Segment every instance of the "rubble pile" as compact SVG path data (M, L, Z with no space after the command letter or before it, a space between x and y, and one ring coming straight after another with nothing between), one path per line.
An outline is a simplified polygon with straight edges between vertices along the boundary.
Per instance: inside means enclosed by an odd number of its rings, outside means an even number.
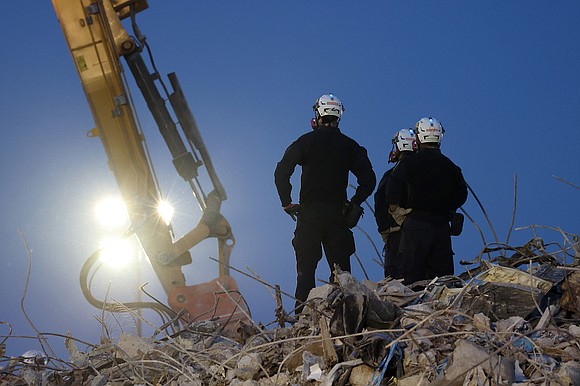
M521 248L501 248L500 256L491 257L492 248L487 248L488 260L478 259L479 265L458 277L444 277L406 287L401 281L388 278L378 282L359 282L350 273L335 271L335 282L313 289L302 314L296 320L281 312L277 328L266 328L261 325L238 325L236 329L225 330L217 323L209 321L191 323L186 329L155 339L122 334L116 342L107 341L87 352L80 351L74 338L65 339L70 356L66 370L56 370L45 357L13 358L5 362L0 377L0 385L89 385L93 386L152 385L196 386L201 385L263 386L270 385L392 385L405 386L428 385L580 385L580 255L577 250L561 258L546 253L541 239L535 238ZM514 251L511 257L506 257L505 250Z

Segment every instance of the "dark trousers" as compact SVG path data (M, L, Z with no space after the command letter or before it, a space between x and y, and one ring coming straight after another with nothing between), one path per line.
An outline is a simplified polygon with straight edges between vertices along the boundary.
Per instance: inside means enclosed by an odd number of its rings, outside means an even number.
M335 263L341 270L351 272L350 257L355 251L354 238L352 232L347 226L342 211L342 206L332 206L324 204L311 204L309 205L301 205L292 242L296 256L297 283L295 292L296 302L296 313L301 312L302 304L306 300L311 289L315 287L315 273L318 263L321 259L323 249L331 272L330 282Z
M425 213L412 213L405 220L402 226L402 231L399 253L401 264L400 278L404 278L404 284L408 285L421 280L425 280L454 273L453 255L450 231L448 220L445 216Z
M401 269L401 262L398 254L402 232L400 231L389 234L387 241L383 248L384 268L384 277L399 278Z

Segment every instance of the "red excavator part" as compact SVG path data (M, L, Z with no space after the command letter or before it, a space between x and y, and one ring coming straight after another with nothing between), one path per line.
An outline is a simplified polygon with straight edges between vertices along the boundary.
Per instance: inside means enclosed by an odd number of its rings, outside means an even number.
M190 322L198 320L215 320L221 323L227 329L234 329L238 322L251 323L249 319L250 314L246 303L238 288L236 281L230 276L221 276L208 282L187 286L177 288L170 293L168 301L171 308L176 311L186 310L186 314L182 317L186 322Z

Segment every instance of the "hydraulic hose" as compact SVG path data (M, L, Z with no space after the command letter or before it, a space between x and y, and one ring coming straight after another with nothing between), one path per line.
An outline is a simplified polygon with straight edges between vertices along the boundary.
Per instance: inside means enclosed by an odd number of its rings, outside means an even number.
M100 300L94 297L89 287L88 277L92 268L99 260L101 249L98 249L86 260L82 267L80 275L80 285L84 296L90 304L99 309L111 312L127 312L128 310L151 309L162 315L166 315L170 318L174 318L176 314L173 310L163 304L155 302L133 302L113 303Z

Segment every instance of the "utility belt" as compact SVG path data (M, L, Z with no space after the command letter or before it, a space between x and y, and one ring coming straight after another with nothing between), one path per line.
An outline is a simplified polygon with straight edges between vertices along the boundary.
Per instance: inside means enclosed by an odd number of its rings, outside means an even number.
M450 228L450 232L452 236L459 236L462 232L464 220L463 214L454 212L455 213L443 214L445 213L428 212L414 209L407 215L411 218L416 219L421 221L425 221L435 225L440 225L447 224Z
M313 202L304 204L300 204L299 216L305 217L316 216L324 216L324 217L337 215L344 218L346 225L350 228L354 228L358 223L364 213L364 209L360 206L351 202L345 201L344 203L328 202Z
M447 214L432 212L423 211L415 209L414 209L409 213L408 217L420 220L429 220L434 221L447 222L449 221L449 217Z
M317 212L342 212L344 206L344 202L329 202L313 201L315 202L300 203L300 208L302 211Z

